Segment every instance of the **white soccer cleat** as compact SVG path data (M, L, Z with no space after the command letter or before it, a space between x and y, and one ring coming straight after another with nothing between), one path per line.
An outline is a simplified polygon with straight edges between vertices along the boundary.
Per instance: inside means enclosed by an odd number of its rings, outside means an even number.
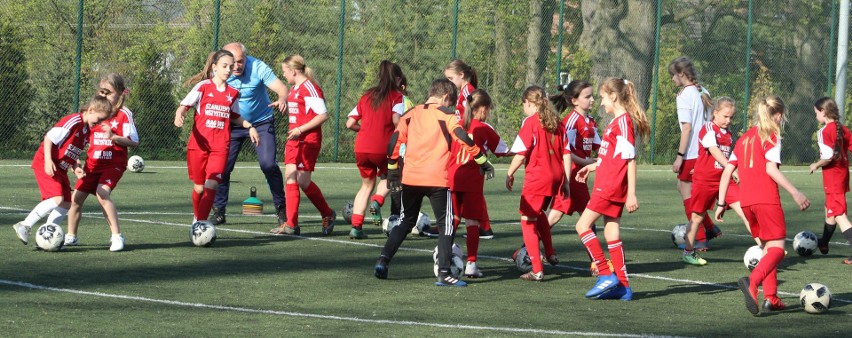
M122 235L120 234L116 234L118 235L112 235L110 241L111 243L109 251L114 252L122 251L124 248L124 239Z
M483 273L479 270L476 264L476 262L467 262L465 268L464 273L465 277L475 278L479 278L483 277Z
M29 244L28 243L28 239L30 235L31 227L25 225L21 222L17 222L13 227L19 240L25 245Z
M75 235L73 235L65 234L64 239L64 246L77 246L78 244L78 237Z

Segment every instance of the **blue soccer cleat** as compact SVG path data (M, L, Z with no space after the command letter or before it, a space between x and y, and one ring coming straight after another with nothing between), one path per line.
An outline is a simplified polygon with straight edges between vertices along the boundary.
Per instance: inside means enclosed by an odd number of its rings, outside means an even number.
M628 301L632 300L632 289L629 287L624 287L620 282L617 286L597 296L597 299L613 299L625 301Z
M607 275L603 275L599 276L596 283L594 287L589 290L585 295L586 298L595 298L607 291L616 287L620 285L619 281L614 273Z
M437 286L450 286L463 287L467 286L467 283L459 279L448 274L447 274L440 277L438 277L438 281L434 284Z

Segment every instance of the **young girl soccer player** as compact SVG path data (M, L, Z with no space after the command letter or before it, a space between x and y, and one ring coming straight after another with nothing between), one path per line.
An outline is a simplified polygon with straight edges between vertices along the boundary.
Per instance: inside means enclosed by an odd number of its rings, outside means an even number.
M299 55L292 55L285 58L282 63L283 75L292 86L287 99L289 119L289 128L285 150L285 198L287 206L287 223L270 231L275 234L287 234L300 235L298 213L300 201L300 188L322 215L322 235L332 235L336 214L328 205L320 189L311 179L311 175L314 170L322 142L322 133L321 126L328 118L327 110L322 90L315 82L312 69L306 66L304 58Z
M453 224L456 228L464 217L467 233L466 241L467 247L467 261L464 273L467 277L478 278L484 276L476 265L479 242L479 226L487 216L487 207L483 192L484 178L480 172L479 167L459 143L454 143L452 153L455 158L451 160L449 168L449 186L452 196L453 210L454 214ZM496 156L508 156L509 150L506 144L491 126L485 122L493 106L492 100L488 93L483 90L475 90L468 97L467 109L463 115L462 126L478 147L484 151L489 151Z
M594 171L598 171L591 198L576 225L578 235L597 266L599 276L595 285L585 294L586 298L632 300L632 290L628 281L623 245L620 236L620 220L624 207L631 213L639 208L636 192L635 132L641 137L647 137L650 129L649 124L644 112L639 104L634 84L624 79L610 78L603 82L600 87L601 104L606 112L615 116L606 129L598 153L599 157L596 163L590 164L577 171L577 181L586 182L588 175ZM591 229L591 225L602 216L604 217L604 234L607 241L611 262L615 271L611 271L596 235Z
M692 184L692 173L700 148L698 134L705 121L705 113L712 105L712 101L707 91L699 84L696 70L691 60L685 57L679 57L670 63L668 69L673 81L677 86L682 88L676 99L678 119L681 131L676 158L671 169L677 174L678 181L677 188L681 195L688 223L692 218L690 209L692 204L690 200ZM703 227L697 234L697 250L702 251L707 251L707 240L720 236L721 232L712 222L709 217L704 217Z
M783 187L793 198L802 211L807 209L810 203L804 194L797 190L780 171L781 131L783 125L785 106L782 100L776 96L769 96L759 101L756 125L743 134L738 141L721 177L718 195L719 202L725 199L734 169L738 170L740 179L741 203L742 208L751 228L752 236L757 237L764 243L762 259L749 276L738 279L738 286L744 295L746 308L755 316L760 312L757 297L758 286L762 285L765 301L763 307L765 311L775 311L784 309L785 305L776 295L777 289L777 267L785 255L784 246L786 235L786 226L777 186ZM724 205L716 207L715 219L720 222L726 209Z
M187 82L199 81L181 102L175 113L174 125L180 129L184 123L185 115L191 108L195 108L194 122L187 147L187 165L189 178L194 183L192 198L195 221L207 221L215 198L215 194L227 161L229 149L231 121L249 129L250 140L257 146L259 138L256 129L239 115L239 91L227 85L226 81L232 72L234 61L233 55L225 49L213 52L201 72Z
M394 73L394 64L384 59L379 66L379 82L376 87L371 88L362 96L357 105L349 114L346 127L357 132L355 139L355 153L356 163L361 176L362 184L353 202L352 227L349 238L356 239L364 239L368 237L362 230L365 210L370 199L370 209L374 225L381 225L382 220L380 210L382 204L389 191L384 179L376 186L377 177L381 179L386 176L387 166L387 149L390 138L400 117L404 112L403 96L397 85L399 79ZM377 192L369 198L375 186Z
M128 153L128 147L134 147L138 145L139 139L132 113L124 104L128 92L123 77L114 73L101 77L98 94L111 102L113 109L110 118L102 123L92 128L84 171L86 175L81 179L77 180L72 198L72 203L68 215L68 230L65 236L64 245L69 246L77 245L78 241L77 232L82 212L82 207L89 194L95 194L102 208L111 232L110 246L109 250L114 252L124 250L124 241L119 224L118 213L115 205L111 198L111 193L117 185L127 167Z
M26 245L33 225L45 216L48 216L47 223L55 224L60 223L67 213L70 206L71 196L70 183L66 172L70 167L79 179L86 174L77 162L80 154L88 143L90 130L95 126L108 118L113 109L111 103L106 98L99 96L94 96L80 112L68 115L60 119L46 134L41 145L35 154L31 165L41 194L41 200L23 221L16 223L13 227L19 239Z
M540 281L543 277L543 267L539 245L539 240L543 245L547 262L554 266L559 263L552 243L550 226L544 211L549 205L559 190L569 190L569 182L565 178L571 175L571 155L564 128L553 110L543 89L537 86L530 86L523 93L523 111L526 116L511 149L515 155L509 167L506 180L506 188L511 191L514 181L514 174L522 164L526 165L524 183L521 195L520 206L522 233L533 269L519 278L530 281Z
M818 144L820 152L820 160L810 165L810 173L822 167L825 196L825 221L823 234L818 243L819 248L822 254L827 254L829 250L829 242L838 224L845 239L852 244L852 225L849 220L847 214L846 194L849 190L849 166L848 151L852 150L852 135L847 127L838 122L840 118L838 106L834 100L825 96L815 102L814 109L818 123L825 125L818 131ZM852 256L842 262L847 265L852 264Z

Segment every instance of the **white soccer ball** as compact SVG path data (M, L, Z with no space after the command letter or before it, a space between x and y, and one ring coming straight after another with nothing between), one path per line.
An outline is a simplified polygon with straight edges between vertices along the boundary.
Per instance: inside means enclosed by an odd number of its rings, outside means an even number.
M456 278L460 278L464 272L465 264L464 259L464 255L461 249L458 245L454 243L452 247L450 272L451 276ZM436 277L439 277L438 254L438 248L437 245L433 251L433 256L434 266L433 271Z
M523 245L513 253L512 258L518 270L524 273L532 271L532 267L531 260L526 249L525 245Z
M50 223L46 223L38 228L35 238L36 246L40 249L46 251L60 251L64 245L64 233L60 225Z
M389 236L393 228L399 225L400 224L400 220L398 216L396 215L392 215L388 218L384 219L382 225L382 229L386 236Z
M816 314L823 313L829 310L831 303L831 298L832 298L830 290L824 285L819 283L809 283L801 290L799 297L802 307L807 313Z
M136 155L132 155L128 160L127 166L127 170L128 170L134 173L138 173L143 171L145 167L144 161L141 156Z
M207 247L212 246L216 239L216 231L215 227L212 223L205 221L197 221L193 223L190 229L190 238L192 243L196 246L200 246Z
M677 224L673 229L671 235L671 239L675 246L679 248L683 248L686 244L686 224Z
M344 220L347 224L351 224L351 219L353 212L353 201L350 200L345 203L342 209L342 215Z
M795 235L793 242L793 247L797 254L805 257L810 256L817 250L818 246L818 238L813 232L805 230Z
M750 270L753 270L757 266L763 255L763 251L760 246L754 245L747 250L744 255L743 258L744 265Z
M418 216L417 221L414 227L412 228L411 233L415 235L425 235L428 230L430 229L431 225L431 221L430 217L426 214L421 211Z

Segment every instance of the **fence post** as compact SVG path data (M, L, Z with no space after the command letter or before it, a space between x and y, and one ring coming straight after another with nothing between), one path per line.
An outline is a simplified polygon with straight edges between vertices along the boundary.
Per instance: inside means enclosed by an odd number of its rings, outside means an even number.
M556 64L555 82L557 85L561 85L561 68L562 46L563 42L564 20L564 5L565 1L561 0L560 2L559 23L558 40Z
M833 75L833 63L835 40L835 34L837 22L837 0L831 0L832 4L830 24L831 28L830 32L829 45L827 49L828 53L828 62L827 79L826 96L830 96L832 91Z
M337 84L336 93L336 112L334 157L334 162L338 162L339 146L339 137L340 107L342 80L343 43L344 41L345 15L345 0L340 0L340 15L339 26L338 49L337 77L336 80Z
M743 111L743 121L742 132L748 131L748 121L749 111L748 111L750 95L750 69L751 47L752 26L753 18L753 4L752 0L748 0L748 14L747 35L747 39L745 55L745 75L744 80L745 84L743 106L744 107L740 110Z
M659 61L660 55L659 55L661 40L661 15L662 0L657 0L656 26L655 27L655 48L654 55L653 78L653 93L651 107L652 111L651 124L650 149L651 155L651 163L655 165L655 145L656 123L657 101L659 86L658 82L659 70Z
M459 0L455 0L453 16L452 36L451 49L451 60L456 58L457 33L458 20L459 4Z
M75 88L74 111L78 111L80 104L81 73L81 62L82 46L83 40L82 38L83 18L84 0L79 0L78 5L77 37L76 56L76 64L75 75L76 79L75 84Z
M220 17L220 10L221 0L215 0L214 21L214 30L213 45L212 50L214 51L218 50L219 29Z
M850 0L840 0L839 17L837 56L835 75L835 100L838 105L841 121L845 121L845 111L846 93L848 52L849 40L849 29L850 7Z

